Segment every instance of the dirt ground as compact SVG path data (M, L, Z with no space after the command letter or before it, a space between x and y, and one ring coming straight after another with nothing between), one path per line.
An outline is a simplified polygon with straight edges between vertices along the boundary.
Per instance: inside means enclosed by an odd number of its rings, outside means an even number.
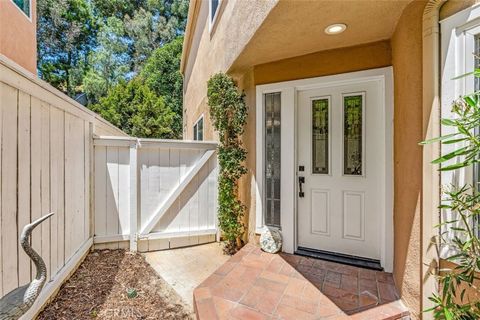
M47 320L56 319L70 320L75 319L193 319L194 317L191 307L184 303L181 299L165 281L161 279L145 260L141 254L135 254L121 250L103 250L91 252L72 276L61 288L59 292L52 302L47 305L38 318Z

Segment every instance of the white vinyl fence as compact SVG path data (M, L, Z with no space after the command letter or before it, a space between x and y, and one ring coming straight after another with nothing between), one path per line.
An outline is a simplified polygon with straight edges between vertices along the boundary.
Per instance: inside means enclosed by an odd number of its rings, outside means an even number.
M31 237L31 245L43 258L47 267L47 282L35 304L21 319L31 320L35 316L81 262L92 246L100 248L127 248L143 251L156 250L216 241L216 185L217 163L214 143L152 140L131 138L97 115L23 69L0 54L0 292L0 298L16 288L31 282L35 275L35 268L19 244L19 237L25 225L51 212L55 214L36 228Z
M98 137L94 139L95 201L95 220L94 243L97 248L129 248L133 250L146 251L158 250L191 245L215 241L217 232L216 221L217 172L216 143L110 137Z
M93 149L93 134L125 135L124 133L79 104L0 55L0 168L1 172L0 191L0 298L14 289L30 282L35 276L35 268L19 244L19 237L25 225L53 211L53 216L34 229L31 239L32 246L44 259L47 269L47 283L36 303L24 318L31 319L40 308L75 268L93 244L92 212L90 208Z

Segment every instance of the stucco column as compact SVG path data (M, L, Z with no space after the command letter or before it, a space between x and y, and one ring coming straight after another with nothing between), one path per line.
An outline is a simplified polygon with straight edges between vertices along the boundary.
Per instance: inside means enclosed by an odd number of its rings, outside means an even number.
M439 223L440 184L440 178L437 165L432 165L431 161L439 156L440 152L439 144L430 144L423 147L423 165L422 210L422 254L421 277L422 284L421 295L421 307L423 311L432 305L428 298L433 292L438 292L438 283L434 276L437 270L438 262L438 253L436 244L438 229L434 227ZM423 139L429 139L440 135L440 107L439 84L440 77L439 24L439 9L447 0L430 0L425 8L423 18L423 108L422 112L423 122ZM433 318L431 313L423 314L423 319L429 319Z

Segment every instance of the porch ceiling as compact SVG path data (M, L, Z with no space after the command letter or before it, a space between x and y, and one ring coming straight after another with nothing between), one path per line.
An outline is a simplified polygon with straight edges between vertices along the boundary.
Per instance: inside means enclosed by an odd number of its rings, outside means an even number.
M300 0L296 1L288 0L280 0L270 13L232 66L231 71L241 70L252 66L320 51L356 45L388 39L392 36L398 21L404 9L413 0ZM337 35L328 35L324 33L324 28L335 23L343 23L348 26L346 31Z

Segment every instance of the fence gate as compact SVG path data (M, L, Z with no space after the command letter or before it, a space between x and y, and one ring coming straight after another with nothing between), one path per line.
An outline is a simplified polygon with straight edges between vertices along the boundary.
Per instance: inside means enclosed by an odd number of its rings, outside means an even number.
M128 248L144 252L212 242L216 240L217 232L217 170L216 143L208 142L192 142L169 140L125 138L115 137L95 137L94 142L94 180L93 184L94 200L94 243L97 248Z

